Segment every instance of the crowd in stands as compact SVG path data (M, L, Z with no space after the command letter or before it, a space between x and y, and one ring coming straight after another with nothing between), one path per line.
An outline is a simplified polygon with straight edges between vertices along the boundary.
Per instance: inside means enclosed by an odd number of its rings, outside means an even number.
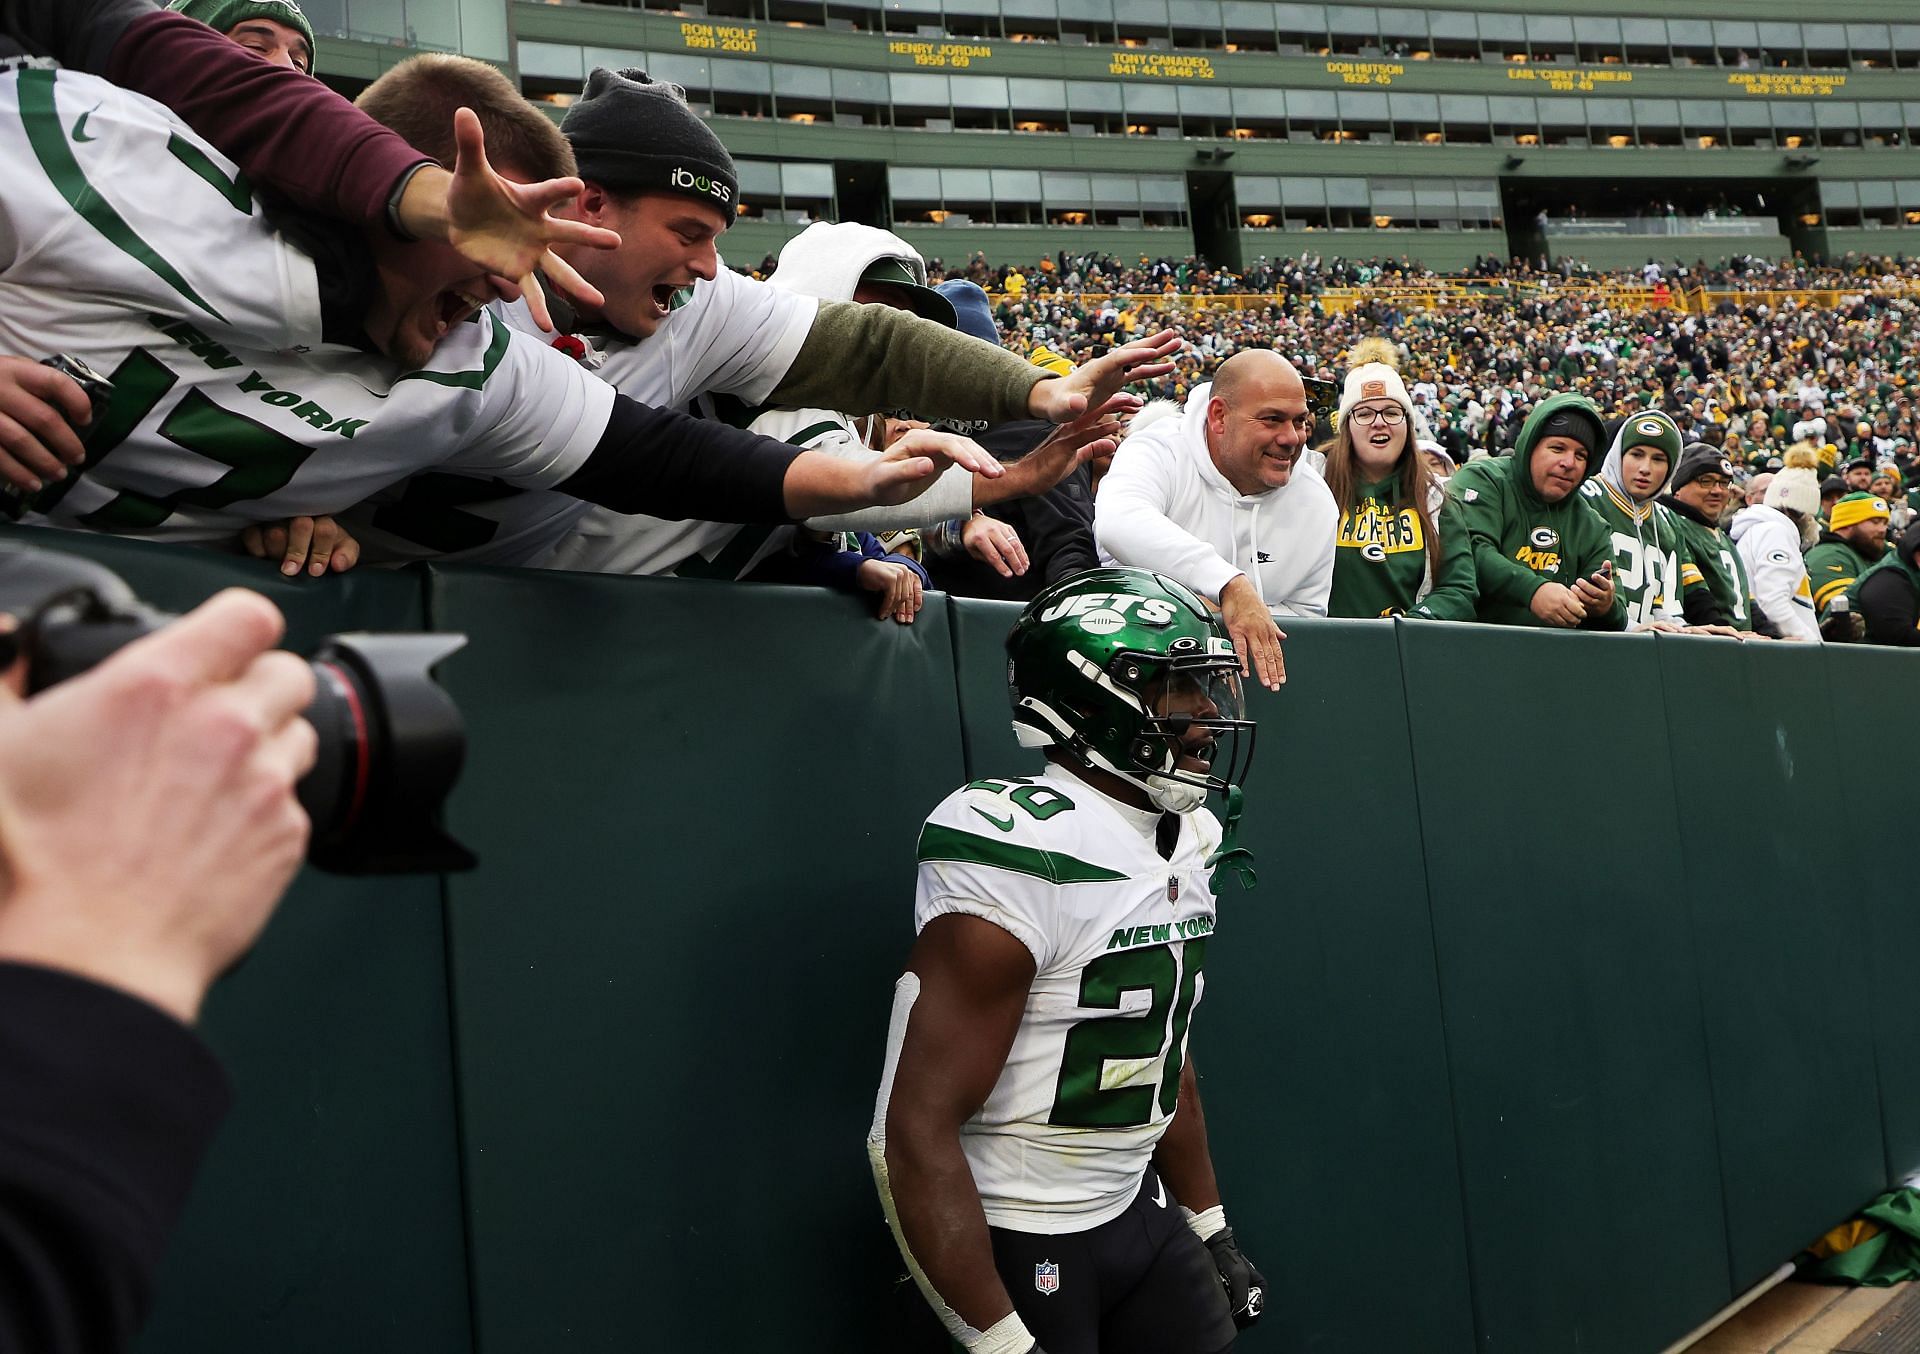
M166 249L213 241L226 266L185 287L116 259L63 260L58 195L23 182L8 194L22 299L55 308L70 271L93 267L146 337L133 352L110 325L73 343L150 402L134 410L115 392L113 458L59 425L87 423L79 393L32 363L34 335L17 321L0 364L0 403L23 434L0 440L0 468L26 521L242 549L310 574L423 559L811 584L870 594L882 617L911 624L927 587L1015 598L1099 561L1149 565L1183 580L1222 607L1237 638L1278 672L1276 615L1418 616L1606 629L1646 626L1807 639L1859 637L1862 581L1920 504L1913 401L1916 264L1902 258L1664 263L1606 276L1566 262L1484 259L1448 277L1403 260L1261 259L1236 274L1203 261L1060 253L1030 269L928 262L890 231L816 222L752 276L722 268L717 252L736 181L730 155L669 84L597 70L557 131L482 64L436 56L405 63L360 97L366 112L471 184L483 140L508 185L580 175L586 188L543 197L554 238L539 243L551 314L533 277L478 266L451 246L376 232L348 249L307 223L225 218L230 201L130 182L123 214L160 218L162 194L182 235L159 233ZM319 332L312 304L287 293L291 240L317 259ZM384 297L337 284L369 257ZM1904 629L1869 619L1874 638L1920 639L1904 592ZM1744 525L1727 509L1767 474ZM142 361L162 366L180 389L146 381Z

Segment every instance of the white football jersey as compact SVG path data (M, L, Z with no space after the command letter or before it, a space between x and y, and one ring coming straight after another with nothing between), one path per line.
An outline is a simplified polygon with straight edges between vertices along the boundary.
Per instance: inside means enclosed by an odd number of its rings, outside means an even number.
M1220 826L1205 809L1184 815L1172 859L1157 854L1152 815L1122 807L1071 774L1050 765L1041 777L976 781L946 798L928 818L920 839L915 926L952 912L980 917L1006 930L1030 950L1037 965L1021 1022L998 1081L982 1107L961 1129L962 1145L991 1225L1041 1235L1083 1231L1116 1217L1130 1202L1174 1112L1192 1013L1204 993L1203 958L1216 921L1207 857L1220 844Z
M515 493L465 477L435 473L385 495L372 511L355 514L349 523L377 563L434 556L459 562L537 565L604 572L659 573L666 568L626 567L600 560L597 542L608 537L658 536L668 543L660 554L689 529L713 525L624 516L553 492ZM723 267L713 280L700 280L652 336L640 341L609 340L599 344L598 377L638 403L690 412L693 401L707 393L729 394L757 405L785 378L812 325L819 302L738 275ZM556 335L540 329L524 302L494 303L493 312L533 341L550 346ZM460 524L480 542L461 547L445 527ZM585 540L568 540L577 529Z
M558 484L579 468L605 431L613 392L566 358L482 315L447 336L420 370L402 372L388 358L321 342L313 265L269 227L234 168L152 102L85 75L30 69L0 74L0 138L6 141L8 173L0 179L0 352L76 355L114 382L113 398L87 435L88 463L83 476L51 485L32 500L27 520L158 539L229 541L250 523L339 512L420 469L439 464L534 489Z

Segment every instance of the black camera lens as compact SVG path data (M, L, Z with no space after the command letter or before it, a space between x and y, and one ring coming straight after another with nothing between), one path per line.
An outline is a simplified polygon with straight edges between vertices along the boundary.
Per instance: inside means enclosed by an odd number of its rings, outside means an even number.
M312 822L309 862L329 872L347 874L457 871L474 867L475 857L438 825L437 817L464 764L465 724L452 700L430 675L431 666L466 644L464 634L351 634L328 636L310 659L316 681L316 697L304 714L319 735L315 765L296 787L299 800ZM119 577L101 565L65 553L0 543L0 609L21 622L7 647L28 661L29 690L39 691L89 670L126 644L175 619L139 601Z

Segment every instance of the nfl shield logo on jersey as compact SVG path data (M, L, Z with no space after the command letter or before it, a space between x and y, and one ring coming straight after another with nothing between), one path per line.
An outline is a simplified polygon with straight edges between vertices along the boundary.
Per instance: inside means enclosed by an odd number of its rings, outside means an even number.
M1180 891L1180 881L1178 876L1169 876L1167 888L1167 898L1170 903L1177 902Z
M1060 1286L1060 1267L1051 1261L1042 1261L1035 1265L1034 1285L1037 1291L1045 1295L1051 1295L1057 1292Z

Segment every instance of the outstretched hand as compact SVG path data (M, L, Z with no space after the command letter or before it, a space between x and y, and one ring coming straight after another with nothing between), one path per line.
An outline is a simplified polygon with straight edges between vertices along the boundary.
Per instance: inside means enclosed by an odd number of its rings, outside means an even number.
M1110 404L1128 383L1155 379L1172 373L1176 367L1172 359L1184 344L1175 330L1168 329L1118 347L1103 356L1081 365L1068 375L1039 381L1029 395L1030 416L1062 424L1088 413L1117 412Z
M454 118L457 159L452 173L435 165L423 168L409 181L397 210L403 229L418 238L444 240L468 260L506 282L522 295L542 329L554 326L535 272L541 272L573 300L598 308L605 299L553 250L557 243L607 249L619 246L619 236L611 230L553 216L550 211L578 194L584 185L573 176L524 185L499 174L488 161L481 123L471 109L460 108Z

